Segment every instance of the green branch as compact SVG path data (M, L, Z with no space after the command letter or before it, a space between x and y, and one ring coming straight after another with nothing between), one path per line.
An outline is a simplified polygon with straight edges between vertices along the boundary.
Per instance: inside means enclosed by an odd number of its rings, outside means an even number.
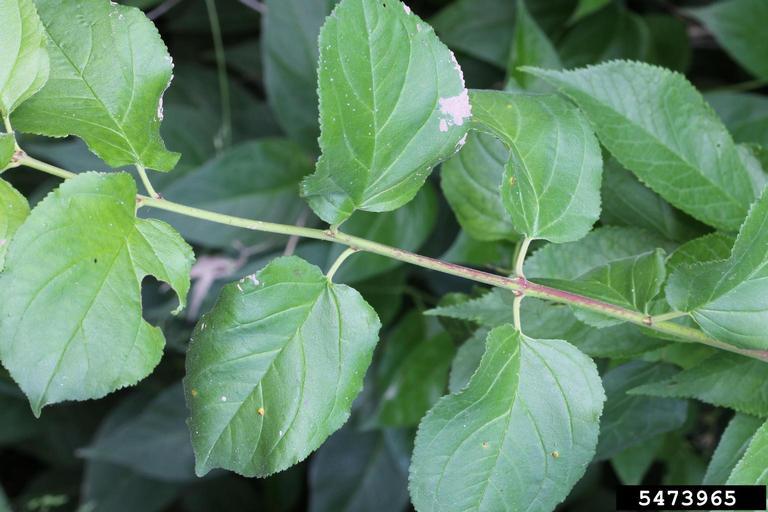
M342 244L352 249L346 256L355 251L362 251L387 257L405 263L514 292L519 296L532 297L568 305L595 312L649 329L676 341L698 343L762 360L768 361L768 351L741 349L710 337L700 330L666 320L660 321L652 316L588 297L531 282L522 276L506 277L424 256L415 253L337 231L316 229L249 219L217 213L180 204L164 199L137 195L137 206L155 208L210 222L262 232L307 238ZM21 159L20 164L66 179L76 176L76 174L26 156Z

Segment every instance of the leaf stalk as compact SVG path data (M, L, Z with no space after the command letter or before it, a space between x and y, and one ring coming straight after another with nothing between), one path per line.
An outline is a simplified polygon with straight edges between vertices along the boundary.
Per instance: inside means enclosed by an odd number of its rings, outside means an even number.
M349 247L344 250L334 262L328 271L326 275L327 279L331 282L333 277L338 270L347 258L348 258L359 250L353 247Z
M146 172L146 169L142 166L138 164L135 166L137 170L141 180L146 190L151 197L155 198L159 198L160 196L156 191L150 181Z

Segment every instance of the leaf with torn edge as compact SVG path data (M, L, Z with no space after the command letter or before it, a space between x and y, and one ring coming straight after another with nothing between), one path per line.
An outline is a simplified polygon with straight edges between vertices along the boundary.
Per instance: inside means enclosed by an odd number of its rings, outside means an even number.
M8 250L5 270L0 276L0 303L4 307L0 319L0 359L29 399L34 413L38 416L44 406L63 401L99 398L115 390L134 384L148 375L160 361L165 342L162 332L142 319L141 282L148 274L168 283L176 292L183 308L189 286L189 274L194 257L191 249L170 226L160 221L137 219L135 213L136 186L133 178L126 173L102 174L88 172L68 180L38 204L13 238Z

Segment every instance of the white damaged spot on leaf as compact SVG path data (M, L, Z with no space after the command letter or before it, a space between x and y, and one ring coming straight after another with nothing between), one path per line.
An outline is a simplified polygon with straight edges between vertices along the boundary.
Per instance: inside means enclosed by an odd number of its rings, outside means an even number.
M466 120L471 117L471 107L467 89L464 89L460 94L456 96L439 99L439 105L441 113L445 116L440 122L440 132L446 132L450 126L462 126Z

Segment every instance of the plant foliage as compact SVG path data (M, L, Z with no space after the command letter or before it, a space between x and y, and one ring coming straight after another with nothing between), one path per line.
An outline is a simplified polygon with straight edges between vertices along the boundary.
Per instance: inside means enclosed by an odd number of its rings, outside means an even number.
M426 511L566 511L610 509L610 472L622 483L768 484L768 103L763 94L768 78L768 4L763 0L729 0L636 6L604 0L464 0L404 3L398 0L277 0L232 2L0 0L0 362L0 450L22 477L0 468L0 509L122 511L272 510L353 511ZM34 169L64 181L40 180ZM702 45L701 32L721 46Z

